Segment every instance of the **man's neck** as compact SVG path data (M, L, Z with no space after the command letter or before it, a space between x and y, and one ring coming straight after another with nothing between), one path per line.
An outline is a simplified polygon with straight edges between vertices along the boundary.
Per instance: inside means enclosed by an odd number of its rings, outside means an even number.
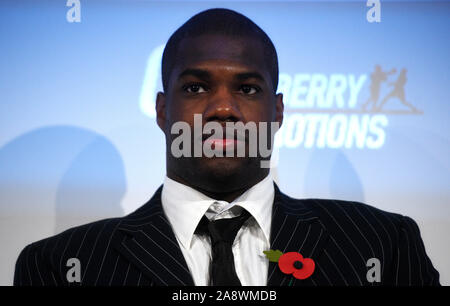
M216 190L213 191L204 189L202 187L188 182L181 177L173 173L168 172L167 175L169 178L180 183L190 187L196 190L213 199L218 200L227 201L225 202L231 203L240 196L246 191L264 179L269 173L263 173L259 176L255 176L256 180L241 188L230 191L223 192L221 189L222 186L217 186Z

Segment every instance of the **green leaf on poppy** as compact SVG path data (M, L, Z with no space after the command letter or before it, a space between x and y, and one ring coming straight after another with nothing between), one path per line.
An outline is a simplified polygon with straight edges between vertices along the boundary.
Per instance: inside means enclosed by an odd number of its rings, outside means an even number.
M269 260L271 262L278 262L279 258L284 254L279 250L269 250L267 251L263 251L263 252Z

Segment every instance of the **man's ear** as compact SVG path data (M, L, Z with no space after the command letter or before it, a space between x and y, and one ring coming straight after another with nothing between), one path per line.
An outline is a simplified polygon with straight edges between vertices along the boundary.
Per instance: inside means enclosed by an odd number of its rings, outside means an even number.
M279 122L279 128L281 128L283 121L284 104L283 101L283 95L282 93L278 93L277 95L276 93L276 116L275 118L276 122Z
M156 109L156 113L157 123L161 130L165 133L166 117L166 98L163 92L158 92L157 95L155 109Z

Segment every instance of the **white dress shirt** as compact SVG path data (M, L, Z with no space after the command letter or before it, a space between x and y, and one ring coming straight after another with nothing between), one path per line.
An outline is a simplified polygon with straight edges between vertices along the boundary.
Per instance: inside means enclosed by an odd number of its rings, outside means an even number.
M161 198L163 209L171 225L193 278L195 285L200 286L206 286L209 282L209 273L210 263L212 259L211 252L210 237L193 234L203 215L211 220L225 218L230 218L239 215L242 208L246 209L251 215L238 232L232 247L234 257L236 272L243 286L267 286L268 260L262 251L270 249L270 238L271 218L274 195L273 179L269 173L267 177L249 189L234 201L230 203L213 199L192 188L166 177L164 181Z

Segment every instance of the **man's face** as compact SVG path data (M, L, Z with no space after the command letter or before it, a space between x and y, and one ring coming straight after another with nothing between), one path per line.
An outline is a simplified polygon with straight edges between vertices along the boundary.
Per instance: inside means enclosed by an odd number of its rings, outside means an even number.
M260 179L267 174L267 169L262 169L260 163L261 158L257 157L246 157L218 157L188 157L174 158L171 153L172 140L179 135L171 135L171 127L175 122L187 122L194 132L194 114L202 114L202 126L209 122L214 121L224 126L229 122L255 123L264 122L279 122L281 127L283 107L281 94L275 95L270 74L264 59L262 46L258 41L250 39L240 39L219 35L205 35L194 38L184 39L180 44L175 65L170 75L167 92L158 94L157 105L158 124L166 135L167 160L168 172L193 185L212 191L220 182L224 192L243 187L258 178ZM248 146L248 138L245 145Z

